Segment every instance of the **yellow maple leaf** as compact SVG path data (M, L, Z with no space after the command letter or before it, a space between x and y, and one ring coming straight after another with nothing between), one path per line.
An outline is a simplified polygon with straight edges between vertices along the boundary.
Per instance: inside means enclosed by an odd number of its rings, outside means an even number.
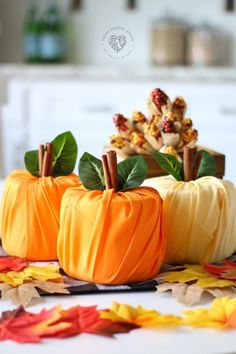
M9 271L11 272L4 273L0 273L0 282L5 283L12 286L16 287L22 284L31 280L32 279L28 276L22 271L17 271L19 272L13 271Z
M26 267L23 271L26 275L31 277L33 279L45 281L50 280L62 280L62 277L59 272L58 273L59 267L57 266L28 266L30 267Z
M187 268L183 270L171 271L165 276L163 276L163 280L166 282L171 283L177 282L178 283L186 283L194 281L196 281L196 285L202 288L221 288L230 286L235 285L235 282L231 280L222 279L218 279L218 278L207 272L203 269L201 265L187 265L189 264L183 266Z
M206 327L227 329L228 328L236 328L236 298L229 298L225 297L223 298L219 298L214 300L211 305L209 309L203 309L201 308L193 310L187 310L183 311L185 317L183 317L182 322L183 325L189 325L195 327Z
M167 326L176 326L181 322L181 318L177 316L173 315L163 315L159 313L155 310L146 310L141 306L133 307L127 304L121 304L113 302L111 307L104 311L100 311L101 318L105 318L114 321L121 321L126 322L133 323L141 327Z
M57 266L29 266L20 271L12 271L4 273L2 271L0 274L0 282L8 284L13 286L16 287L23 284L23 283L30 282L34 280L38 280L45 281L49 280L54 281L60 281L63 279L59 272L58 273L59 267Z

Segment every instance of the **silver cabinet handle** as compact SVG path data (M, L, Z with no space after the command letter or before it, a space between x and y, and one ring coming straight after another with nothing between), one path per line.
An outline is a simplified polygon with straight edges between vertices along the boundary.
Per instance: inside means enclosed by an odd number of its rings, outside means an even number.
M83 111L89 113L104 113L113 112L114 110L115 109L111 106L103 105L89 105L91 106L87 106L83 108Z
M236 118L236 107L221 107L220 109L220 113L223 115L228 116L235 116Z

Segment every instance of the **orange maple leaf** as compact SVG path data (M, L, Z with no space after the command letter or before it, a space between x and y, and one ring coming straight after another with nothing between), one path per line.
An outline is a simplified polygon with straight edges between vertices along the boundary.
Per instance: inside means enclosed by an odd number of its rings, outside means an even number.
M203 268L208 272L218 277L219 278L228 279L234 281L236 281L236 263L232 261L226 260L224 260L224 265L216 265L207 263L203 263Z
M52 309L48 310L43 309L40 313L36 314L28 312L27 313L21 305L16 310L3 312L0 321L0 341L10 339L14 341L22 343L27 342L35 343L40 341L41 338L45 337L49 337L58 336L60 332L64 331L71 326L70 323L62 322L63 321L56 322L60 319L61 311L61 307L59 306L53 307Z

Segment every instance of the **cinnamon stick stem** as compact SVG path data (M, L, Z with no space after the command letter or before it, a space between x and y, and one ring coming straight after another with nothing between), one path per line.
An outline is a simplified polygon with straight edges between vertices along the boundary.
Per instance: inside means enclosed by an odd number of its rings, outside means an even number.
M44 153L44 156L42 170L42 177L46 177L47 176L48 162L48 154L47 149Z
M192 148L184 147L183 156L184 175L184 179L187 183L188 182L192 180L194 163L195 160L196 148Z
M194 168L193 167L192 180L196 180L198 172L202 158L202 155L199 153L197 156L197 157Z
M106 189L111 189L112 187L110 172L109 170L108 163L107 155L105 154L103 155L102 156L102 163L104 174L105 179L105 183Z
M46 146L46 148L44 152L43 162L42 167L41 176L44 177L51 176L52 174L52 143L47 143Z
M48 153L48 159L47 172L47 176L52 176L52 160L53 144L51 143L47 143L46 145L46 149Z
M108 167L110 172L112 188L113 188L115 193L116 192L118 191L118 178L117 161L117 156L115 151L111 150L112 151L108 151L107 154Z
M44 146L45 145L41 144L39 146L39 175L42 176L42 171L44 156Z

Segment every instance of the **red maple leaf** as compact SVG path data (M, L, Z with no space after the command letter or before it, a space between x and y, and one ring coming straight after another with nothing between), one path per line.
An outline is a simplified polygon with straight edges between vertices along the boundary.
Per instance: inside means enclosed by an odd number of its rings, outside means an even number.
M0 257L0 272L15 271L19 271L28 266L29 263L24 259L16 257L10 256L6 256L8 257Z
M49 310L43 310L38 314L27 312L22 306L15 310L3 312L0 321L0 341L9 339L17 342L24 343L24 342L33 343L39 342L41 338L48 337L60 338L72 336L84 333L88 333L112 337L111 336L116 333L126 333L136 328L140 328L137 325L129 323L112 321L108 319L102 319L95 306L86 307L78 306L72 307L67 310L62 310L59 305Z
M224 260L224 265L215 265L213 264L203 263L203 268L208 272L216 276L216 277L231 280L236 281L236 263L232 261L226 260Z
M59 336L69 336L82 333L87 333L101 335L110 337L117 333L126 333L134 329L139 328L139 326L130 323L118 322L112 321L108 319L101 319L100 315L95 306L82 307L78 305L79 306L72 307L67 310L62 311L61 318L62 321L70 322L72 326L62 333L59 334Z

